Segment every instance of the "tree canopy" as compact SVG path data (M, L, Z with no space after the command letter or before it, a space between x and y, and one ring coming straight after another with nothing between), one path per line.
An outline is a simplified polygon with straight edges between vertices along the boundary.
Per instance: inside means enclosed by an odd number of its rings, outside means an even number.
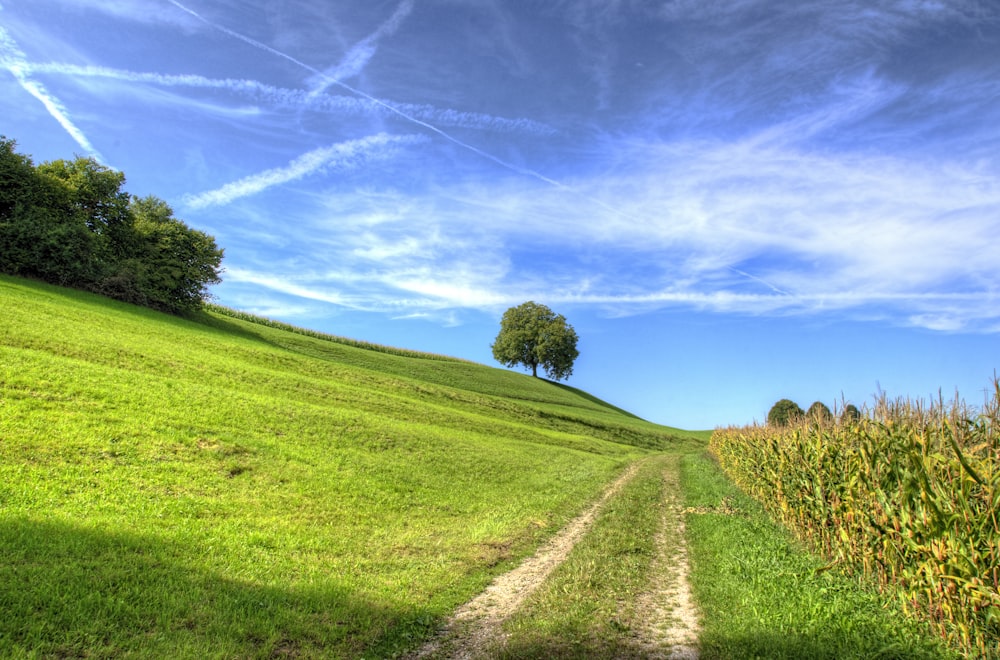
M501 329L492 346L493 357L499 362L509 367L520 365L531 369L533 376L538 377L538 366L542 367L549 378L561 380L571 376L574 363L579 354L577 347L578 336L572 326L568 324L564 316L555 313L545 305L529 301L505 311L501 321Z
M831 410L823 402L817 401L810 405L805 415L811 419L820 420L826 422L833 422L833 416Z
M156 197L137 198L124 191L125 176L89 158L51 161L35 166L30 158L15 151L16 142L0 135L0 272L36 278L53 283L89 290L121 300L174 313L196 310L207 296L207 286L220 282L222 251L210 235L191 228L173 216L172 208Z
M768 425L783 426L788 424L796 419L804 416L804 412L798 404L788 399L781 399L772 406L767 416Z
M853 404L848 403L844 408L841 414L841 423L851 423L859 421L862 417L862 414L858 407Z

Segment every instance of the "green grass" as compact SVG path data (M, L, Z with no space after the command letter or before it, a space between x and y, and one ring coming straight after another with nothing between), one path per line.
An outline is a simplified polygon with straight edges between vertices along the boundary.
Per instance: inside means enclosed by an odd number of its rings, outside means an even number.
M529 552L593 499L626 465L651 452L704 445L702 438L640 420L590 396L530 377L466 362L376 351L211 312L183 319L15 278L0 277L0 607L0 656L188 657L385 657L420 643L448 613Z
M665 487L664 465L680 460L686 520L695 596L703 613L702 658L891 658L950 657L924 629L859 585L802 551L758 506L731 485L702 451L708 435L651 424L576 389L483 365L323 336L217 310L182 319L12 277L0 279L0 657L389 657L419 646L453 610L518 562L586 506L627 466L641 460L639 472L603 509L590 533L507 625L506 657L619 657L629 655L632 629L641 617L633 598L647 586Z
M885 599L804 551L781 526L770 520L761 507L731 484L706 452L686 454L682 463L682 482L687 506L699 512L687 514L686 525L692 565L692 588L703 613L701 659L784 658L793 659L830 658L933 659L959 657L932 637L928 627L909 618Z

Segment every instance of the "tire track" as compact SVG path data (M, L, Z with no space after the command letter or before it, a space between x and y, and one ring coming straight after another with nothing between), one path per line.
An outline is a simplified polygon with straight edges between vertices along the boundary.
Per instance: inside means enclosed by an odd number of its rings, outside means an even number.
M643 613L643 617L633 623L633 638L631 643L636 655L651 660L697 660L699 656L698 647L699 619L692 595L688 577L690 571L685 537L684 510L678 499L680 493L679 470L679 457L673 457L663 471L664 498L661 504L663 513L660 527L655 541L656 550L650 572L651 578L649 588L637 598L636 611Z
M415 653L407 657L412 659L441 658L463 660L480 656L483 650L501 646L504 639L502 625L565 559L576 544L592 526L601 508L637 473L637 463L630 466L602 495L600 499L567 525L535 553L516 568L498 577L481 593L456 611L446 624L442 632Z

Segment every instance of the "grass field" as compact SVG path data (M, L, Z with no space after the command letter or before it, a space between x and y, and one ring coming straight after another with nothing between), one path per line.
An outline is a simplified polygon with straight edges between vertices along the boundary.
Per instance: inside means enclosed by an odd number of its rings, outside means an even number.
M635 475L596 512L592 527L504 625L506 644L491 657L630 658L647 614L636 599L655 584L658 554L688 543L693 591L701 614L702 658L948 657L948 651L888 602L807 553L755 503L733 486L704 451L710 432L688 432L649 423L571 387L456 359L346 341L215 308L187 320L29 281L0 277L0 657L385 658L416 650L462 605L586 509L631 465ZM687 533L661 544L667 504L685 519Z
M650 452L702 446L705 438L644 422L574 389L467 362L376 351L241 320L216 311L186 320L24 280L2 277L0 283L0 557L0 656L138 655L152 657L386 656L412 646L444 616L560 527L631 461Z

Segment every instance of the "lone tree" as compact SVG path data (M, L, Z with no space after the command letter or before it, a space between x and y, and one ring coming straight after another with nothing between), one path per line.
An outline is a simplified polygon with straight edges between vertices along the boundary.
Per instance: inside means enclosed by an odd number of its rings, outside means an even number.
M532 375L537 377L539 365L544 369L548 377L559 381L572 375L573 363L579 354L577 347L578 336L572 326L567 323L565 317L554 313L546 306L529 301L505 311L501 321L501 329L492 347L493 356L499 362L509 367L520 365L531 368Z
M772 406L767 416L767 421L769 425L778 426L784 426L798 418L803 417L804 413L802 409L794 402L788 399L781 399Z

